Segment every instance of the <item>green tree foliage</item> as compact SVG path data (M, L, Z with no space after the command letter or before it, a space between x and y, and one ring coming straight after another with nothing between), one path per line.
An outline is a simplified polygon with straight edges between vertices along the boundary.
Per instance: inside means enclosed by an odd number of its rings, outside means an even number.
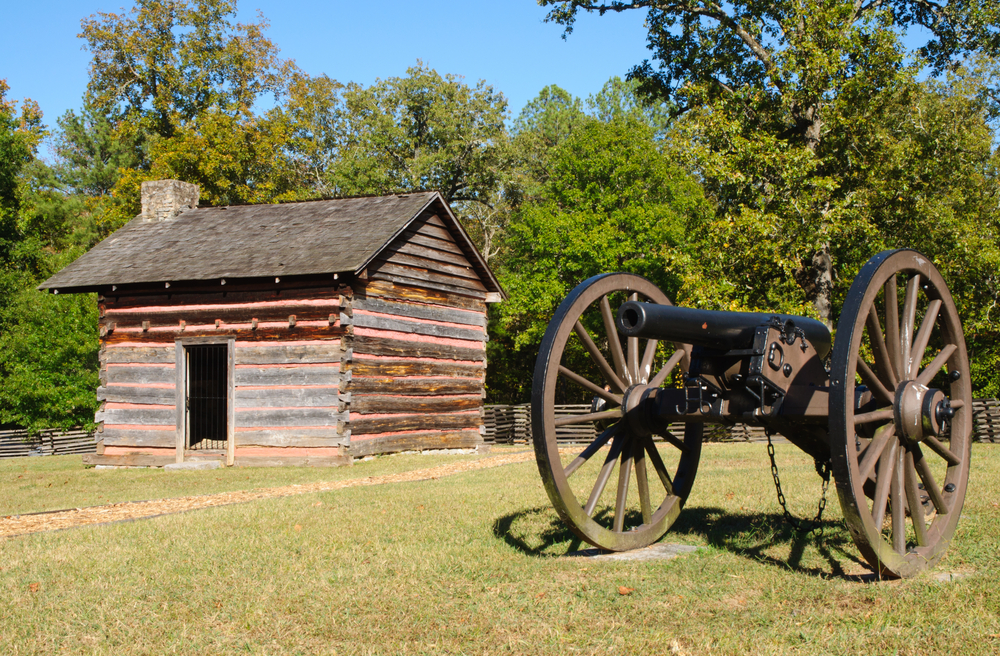
M790 307L812 301L815 314L829 323L833 320L834 265L849 273L855 264L833 261L833 242L849 238L853 228L838 211L853 198L844 180L843 164L852 154L843 148L850 142L851 122L859 109L889 102L913 77L906 67L898 36L909 28L925 27L931 38L921 51L940 70L972 51L995 49L996 9L969 2L950 3L945 7L916 0L883 4L839 0L831 2L735 2L722 5L694 0L663 4L646 0L603 4L584 0L539 0L552 8L548 19L563 23L569 32L579 11L614 12L639 10L648 12L649 44L656 62L638 65L632 74L647 92L672 100L686 117L689 138L694 147L693 160L727 220L755 233L754 242L773 241L773 274L762 273L762 263L743 271L763 284L745 300L750 305L774 301L775 296ZM796 294L766 293L775 278L798 278L801 290Z
M36 148L45 131L37 105L26 100L18 113L15 104L4 98L8 86L0 80L0 227L0 380L0 424L14 424L36 430L92 423L96 402L93 391L97 382L96 306L93 297L47 297L33 289L39 281L83 251L78 249L58 255L56 249L68 246L79 212L67 212L67 205L47 195L53 172L36 159Z
M119 179L121 170L139 168L148 160L147 145L144 133L126 134L124 130L119 133L110 118L84 99L84 106L79 114L71 110L58 119L59 132L55 144L55 150L60 160L59 173L61 181L70 192L101 200L109 195Z
M20 196L18 186L18 176L23 167L32 159L32 145L22 129L17 114L16 104L6 99L6 94L9 88L5 80L0 80L0 263L9 264L14 255L19 238L18 216L20 207Z
M105 119L113 128L113 140L126 145L128 154L142 159L119 169L121 173L111 190L117 201L104 218L105 230L116 228L139 212L139 187L145 179L178 178L200 185L203 204L216 205L269 202L292 194L297 185L294 169L286 156L290 130L280 111L258 116L254 104L269 94L279 100L285 91L285 80L295 72L295 66L278 58L278 47L264 35L268 23L262 19L254 24L233 23L238 8L235 0L139 0L128 14L100 13L82 21L82 35L93 56L86 100L103 116L90 121L91 141L100 141Z
M235 0L138 0L129 14L99 13L82 21L82 36L93 55L88 93L94 105L113 120L124 120L132 127L162 138L171 138L188 123L197 122L210 112L220 112L232 115L250 115L258 99L265 94L280 95L289 65L279 59L277 46L263 35L268 23L263 18L255 24L232 24L238 8Z
M673 103L677 116L671 135L717 205L717 218L700 232L698 256L689 260L681 300L710 307L766 308L810 313L832 325L855 272L867 258L885 247L912 246L932 256L955 287L981 359L997 359L988 312L996 297L996 184L988 126L993 95L985 73L942 84L917 81L918 68L927 61L936 73L960 72L959 64L972 56L985 63L997 50L998 9L987 3L958 2L941 5L920 0L866 4L852 0L714 4L697 0L663 3L641 0L603 4L582 0L539 0L552 8L548 17L571 29L579 11L647 11L648 42L654 58L631 71L646 93ZM912 61L900 42L903 34L928 36ZM995 386L996 371L975 384Z
M505 125L508 107L504 96L482 80L472 88L456 75L442 75L418 62L404 77L381 80L369 87L351 83L345 86L325 76L313 77L298 75L292 81L284 114L292 135L289 145L303 184L319 197L398 193L436 189L451 203L488 260L498 252L497 237L505 226L511 199L517 196L517 186L512 174L512 152Z
M508 106L503 95L482 81L472 88L455 75L442 75L420 63L407 71L407 76L379 81L369 87L351 83L345 87L325 77L309 79L299 77L293 85L288 111L293 120L296 154L310 172L308 179L325 195L343 196L393 193L432 189L440 191L450 203L488 203L490 195L501 185L507 157L505 120Z
M491 363L503 359L504 365L492 367L488 383L492 400L522 400L527 397L535 354L549 320L558 304L578 282L602 272L627 271L647 276L669 293L676 291L681 281L671 271L671 262L686 245L688 232L710 216L710 208L695 180L683 173L655 138L653 127L630 116L606 122L587 117L549 153L550 173L535 197L522 204L510 225L499 279L511 298L495 311L490 348Z
M605 122L629 117L646 124L653 128L657 138L665 137L672 121L673 108L667 103L641 93L641 84L637 79L624 80L616 75L608 80L597 94L589 96L586 102L589 114Z

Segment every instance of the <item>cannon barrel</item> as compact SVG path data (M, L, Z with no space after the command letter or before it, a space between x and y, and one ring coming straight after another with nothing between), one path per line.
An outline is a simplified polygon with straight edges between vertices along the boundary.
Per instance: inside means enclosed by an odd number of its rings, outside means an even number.
M724 351L752 348L755 331L758 326L769 323L772 317L776 317L784 324L791 322L796 328L800 328L821 359L825 358L831 349L831 335L825 324L810 318L780 314L737 312L705 310L644 302L628 301L619 308L616 321L619 333L623 335L691 344Z

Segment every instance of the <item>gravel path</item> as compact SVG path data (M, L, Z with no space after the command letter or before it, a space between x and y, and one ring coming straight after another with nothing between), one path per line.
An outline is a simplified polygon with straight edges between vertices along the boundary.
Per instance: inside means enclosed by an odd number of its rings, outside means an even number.
M58 530L87 525L102 524L147 518L205 508L259 500L355 487L436 479L461 473L523 462L534 458L533 450L511 454L492 456L470 461L444 465L395 474L337 481L313 483L138 502L128 502L34 514L0 517L0 539L40 532Z

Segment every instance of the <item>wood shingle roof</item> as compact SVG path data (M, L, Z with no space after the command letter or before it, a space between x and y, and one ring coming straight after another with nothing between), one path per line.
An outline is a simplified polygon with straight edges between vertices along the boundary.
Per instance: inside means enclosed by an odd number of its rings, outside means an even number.
M489 291L500 292L499 284L440 194L432 191L400 195L273 204L190 209L169 220L150 221L137 217L38 287L63 293L90 291L109 285L324 274L360 272L412 222L427 211L435 212L444 222Z

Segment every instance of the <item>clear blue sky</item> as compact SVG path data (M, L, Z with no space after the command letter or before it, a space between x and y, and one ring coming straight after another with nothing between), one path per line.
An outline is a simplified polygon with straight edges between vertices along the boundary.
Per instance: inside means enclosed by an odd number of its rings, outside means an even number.
M376 79L402 75L419 59L439 72L462 75L470 85L482 79L507 95L513 116L546 85L555 83L581 98L596 92L611 75L624 75L630 67L647 57L642 14L582 17L566 42L561 39L561 26L542 22L547 11L532 0L432 0L425 2L386 0L375 2L332 0L240 0L240 21L251 22L259 9L270 22L269 36L281 49L281 54L311 75L324 73L337 80L371 84ZM88 77L89 55L79 37L81 19L97 12L123 12L132 6L124 0L6 0L3 12L4 39L0 41L0 76L10 84L9 99L31 98L40 104L48 126L67 110L79 108Z

